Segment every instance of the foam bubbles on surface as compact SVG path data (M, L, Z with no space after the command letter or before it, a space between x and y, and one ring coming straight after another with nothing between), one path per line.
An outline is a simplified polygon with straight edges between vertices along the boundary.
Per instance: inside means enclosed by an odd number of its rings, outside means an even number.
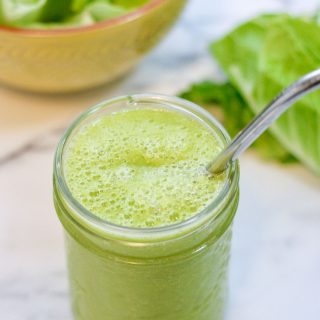
M119 225L140 228L150 228L173 224L188 219L202 210L217 194L221 189L225 179L223 175L213 178L207 175L205 171L205 165L223 148L209 130L197 121L183 114L171 111L148 109L136 109L104 116L96 122L90 124L81 129L75 136L68 149L65 165L67 183L74 197L93 214L105 220Z

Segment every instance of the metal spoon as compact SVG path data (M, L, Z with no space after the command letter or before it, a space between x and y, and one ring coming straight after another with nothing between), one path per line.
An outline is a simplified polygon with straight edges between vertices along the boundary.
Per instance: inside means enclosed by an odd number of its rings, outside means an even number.
M319 88L320 88L320 68L307 74L282 91L263 111L254 118L252 122L248 124L218 156L207 166L207 170L212 173L219 173L226 169L229 163L238 159L239 155L249 147L273 122L297 100L307 94Z

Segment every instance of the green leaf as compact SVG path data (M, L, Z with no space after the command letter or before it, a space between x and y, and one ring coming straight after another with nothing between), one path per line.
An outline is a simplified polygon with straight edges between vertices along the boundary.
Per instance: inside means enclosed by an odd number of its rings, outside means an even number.
M136 8L150 1L151 0L75 0L0 0L0 24L18 27L33 28L61 28L88 25L123 15Z
M71 8L72 12L76 12L75 13L82 11L85 7L87 5L91 2L93 1L91 0L73 0L72 3Z
M281 90L306 73L320 67L320 42L319 38L320 28L315 22L302 18L296 18L285 15L270 15L268 16L261 16L239 27L222 39L212 45L211 49L215 57L222 67L232 83L239 91L253 112L257 113L278 94ZM302 162L320 175L320 95L318 91L299 101L284 114L270 129L280 143L284 146Z
M71 13L71 7L73 0L47 0L42 11L41 18L39 19L43 22L50 22L61 21Z
M109 19L123 15L127 13L128 9L123 8L123 7L111 4L105 1L97 0L99 1L93 1L84 7L82 11L78 14L73 16L65 22L73 24L83 25L87 24L86 21L90 22L91 24Z
M235 87L229 83L215 83L211 81L205 81L201 83L193 85L185 92L181 93L182 98L192 101L204 107L213 113L217 119L221 122L232 137L239 133L253 118L254 114L248 106ZM274 160L282 162L290 162L295 161L294 157L284 149L274 137L270 133L266 132L251 147L263 158L269 160Z
M60 21L71 13L71 5L74 0L0 0L0 23L3 24L15 26L25 25L29 23L38 22L43 21L41 22L51 21L49 22Z
M16 25L29 23L35 21L39 19L42 13L43 8L46 3L46 0L0 0L0 23L3 25L9 25L14 26Z
M150 1L148 0L110 0L110 3L114 4L118 6L121 6L125 8L135 8L143 5Z

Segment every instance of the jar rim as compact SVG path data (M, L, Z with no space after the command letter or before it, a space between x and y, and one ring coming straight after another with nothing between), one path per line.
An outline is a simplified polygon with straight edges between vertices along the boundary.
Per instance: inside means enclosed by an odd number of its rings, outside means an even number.
M142 94L125 95L103 101L85 111L78 117L74 121L66 130L58 144L54 159L54 184L61 194L63 199L64 204L69 208L68 213L71 214L73 219L84 228L94 230L96 234L113 236L121 239L125 238L136 239L147 239L151 236L154 241L158 237L162 239L164 237L169 239L170 235L178 233L184 234L188 230L193 229L192 226L202 224L196 222L218 219L223 212L220 207L225 205L228 198L237 192L239 177L239 166L238 161L231 163L227 170L225 182L221 190L206 207L196 214L189 218L178 223L164 226L148 228L137 228L118 225L98 217L85 208L72 194L67 183L63 168L63 162L66 146L73 133L86 119L111 105L116 103L127 102L135 104L142 103L156 103L160 105L165 105L173 109L187 111L192 115L197 115L202 117L210 123L215 128L215 133L219 134L225 144L229 143L231 139L227 132L217 119L211 114L199 106L191 102L181 98L159 94L146 93Z

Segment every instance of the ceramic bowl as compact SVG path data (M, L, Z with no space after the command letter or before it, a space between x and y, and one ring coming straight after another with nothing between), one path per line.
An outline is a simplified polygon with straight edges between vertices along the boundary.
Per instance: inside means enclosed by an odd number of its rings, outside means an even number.
M150 49L154 47L170 28L183 8L186 0L152 0L132 13L123 16L89 26L70 29L40 30L0 27L0 82L26 90L55 93L77 91L97 86L108 82L124 74L138 62Z

